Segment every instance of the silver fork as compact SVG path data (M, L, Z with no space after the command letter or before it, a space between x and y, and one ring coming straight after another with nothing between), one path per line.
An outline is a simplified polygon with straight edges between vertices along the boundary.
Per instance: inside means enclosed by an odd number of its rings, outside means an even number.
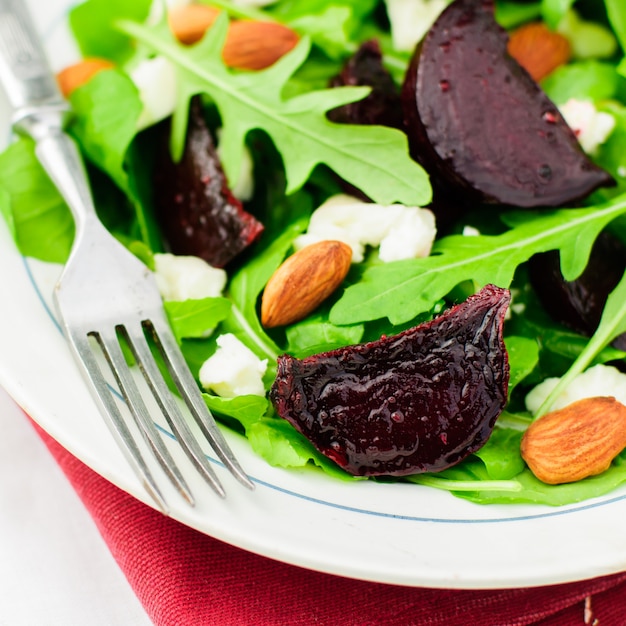
M194 498L182 473L172 457L150 413L142 387L148 388L177 440L196 469L222 498L225 492L208 459L194 436L153 355L160 354L171 379L183 398L186 409L225 466L245 486L252 488L253 484L241 468L207 408L197 384L187 366L169 326L152 272L109 233L98 219L80 155L75 143L63 130L70 108L61 95L22 0L0 0L0 79L14 108L13 129L34 139L36 155L71 209L76 225L76 234L71 254L54 292L54 302L69 346L105 420L126 458L159 508L167 514L169 507L136 439L140 433L164 472L182 496L193 506ZM133 375L121 344L128 346L143 378ZM127 408L116 400L116 389L106 379L107 363Z

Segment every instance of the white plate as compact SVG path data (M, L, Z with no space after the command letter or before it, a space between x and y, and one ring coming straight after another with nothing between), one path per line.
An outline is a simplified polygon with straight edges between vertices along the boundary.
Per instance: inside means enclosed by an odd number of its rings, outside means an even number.
M535 506L480 506L458 499L444 492L415 485L336 481L314 471L289 471L273 468L251 453L244 439L227 432L231 446L256 484L255 492L247 492L215 461L229 496L222 501L197 478L190 484L200 501L193 510L173 493L165 492L172 505L171 517L197 530L250 551L307 568L367 580L413 586L456 588L496 588L541 585L573 581L626 570L626 489L602 498L559 509ZM4 224L0 219L0 274L4 288L0 312L0 383L41 426L83 462L127 492L152 505L122 457L102 421L68 351L49 307L49 294L60 269L19 256ZM37 16L58 66L72 55L63 30L63 0L49 0L44 7L37 2ZM184 466L186 461L173 440L170 448Z

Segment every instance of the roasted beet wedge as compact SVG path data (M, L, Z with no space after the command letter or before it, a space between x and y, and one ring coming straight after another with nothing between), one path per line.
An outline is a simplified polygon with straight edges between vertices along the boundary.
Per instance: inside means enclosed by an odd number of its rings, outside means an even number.
M374 124L387 126L400 129L404 128L402 106L399 92L390 74L382 64L382 55L379 44L376 40L370 40L363 43L342 69L341 73L330 82L331 86L368 86L372 88L371 93L362 100L344 105L329 112L328 118L337 123L345 123L370 125Z
M269 394L276 411L312 442L317 449L351 474L363 476L386 475L398 476L442 470L459 462L486 442L506 402L509 373L508 359L502 336L504 318L510 299L509 291L489 285L465 302L450 309L440 317L391 337L384 337L377 341L319 354L300 360L287 356L279 357L277 377Z
M620 281L626 269L626 248L620 240L606 230L600 234L594 243L587 266L581 275L573 281L566 281L561 273L559 252L552 251L533 256L529 263L529 279L545 309L552 318L582 335L591 336L595 331L600 321L607 298ZM626 350L626 332L613 341L613 345L619 349Z
M413 153L441 184L451 186L475 200L521 207L559 206L576 202L600 186L613 184L612 177L589 160L555 106L529 75L507 52L508 34L495 22L492 0L455 0L439 17L417 49L408 68L402 91L404 114Z
M229 188L210 132L204 120L199 102L194 99L192 103L185 149L181 162L175 163L171 158L168 143L169 129L165 128L160 157L157 161L154 184L157 217L167 243L174 254L199 256L215 267L224 267L259 237L263 229L263 225L243 209L241 202L234 197Z

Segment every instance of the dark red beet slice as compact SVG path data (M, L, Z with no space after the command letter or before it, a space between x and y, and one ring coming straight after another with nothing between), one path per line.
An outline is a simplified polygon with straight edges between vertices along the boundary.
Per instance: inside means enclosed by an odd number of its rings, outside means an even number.
M241 202L234 197L228 186L212 137L203 117L199 103L194 100L191 107L188 131L184 153L180 163L172 162L167 141L163 141L161 158L157 162L155 181L155 202L158 219L168 246L174 254L193 255L202 258L215 267L224 267L259 237L263 229L262 224L244 210Z
M575 202L600 186L613 184L612 177L589 160L555 106L528 74L506 51L508 35L495 21L492 0L455 0L440 16L416 50L406 74L402 95L405 119L413 152L429 172L443 182L481 201L524 207L559 206Z
M534 289L547 312L554 319L583 335L590 336L594 333L600 321L604 306L609 295L618 284L626 270L626 248L620 240L606 230L600 234L594 244L587 266L581 275L573 281L565 281L560 269L560 256L556 250L536 255L529 261L529 278ZM626 351L626 334L622 334L613 342L613 346Z
M277 377L270 391L270 397L277 412L312 442L317 449L351 474L364 476L383 475L401 476L429 471L440 471L459 462L486 442L506 402L509 373L508 359L502 336L504 318L510 299L509 291L489 285L465 302L450 309L438 318L391 337L384 337L377 341L319 354L300 360L287 355L279 357Z
M329 111L328 116L333 122L371 125L374 124L387 126L400 129L404 129L402 106L399 91L394 82L392 77L383 65L382 60L382 55L379 44L376 40L370 40L363 43L342 69L341 73L331 81L331 86L372 86L372 92L365 98L359 101L345 105Z

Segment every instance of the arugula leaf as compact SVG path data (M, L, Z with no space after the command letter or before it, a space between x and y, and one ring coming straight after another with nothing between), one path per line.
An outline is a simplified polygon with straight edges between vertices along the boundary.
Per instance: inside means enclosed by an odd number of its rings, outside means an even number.
M501 26L506 29L510 29L525 22L536 19L541 16L541 2L527 2L523 3L517 2L511 2L503 0L497 0L495 8L495 15L496 19Z
M70 130L79 143L88 160L108 175L122 192L126 195L132 206L135 214L136 236L153 250L161 250L161 237L155 222L151 218L140 192L142 176L146 176L146 153L137 154L134 144L137 134L137 123L143 107L137 88L128 76L119 70L106 70L99 73L73 92L70 99L75 115Z
M392 324L401 324L427 310L464 280L473 280L478 288L490 283L507 288L512 281L516 268L536 253L556 249L561 251L561 269L566 280L573 280L583 271L596 236L611 221L626 212L626 196L622 195L602 206L583 209L565 209L541 212L515 212L502 217L511 229L499 235L466 237L459 235L451 235L436 242L430 257L376 265L366 269L360 282L348 287L330 312L330 322L341 325L388 317Z
M230 312L231 304L229 299L218 297L196 299L181 301L164 301L164 307L175 335L179 340L183 338L202 338L216 328L220 322L226 318Z
M450 491L453 495L480 504L500 504L527 503L560 506L579 502L608 493L626 482L626 461L623 454L617 457L609 469L598 475L577 482L557 485L548 485L537 479L528 468L507 479L493 479L490 475L489 470L496 476L509 476L519 462L516 458L519 453L515 451L516 435L511 431L508 443L506 434L496 445L504 445L509 451L502 450L502 454L509 456L500 467L497 455L485 454L485 460L474 454L459 465L434 475L428 474L409 477L409 481ZM489 468L485 463L486 458Z
M622 0L604 0L605 5L610 24L624 52L626 52L626 6Z
M600 23L582 18L574 9L566 12L558 25L558 32L568 39L573 57L578 59L607 58L613 57L618 47L618 43L612 31Z
M320 454L306 438L298 432L285 420L273 418L263 418L250 426L246 431L246 435L253 449L271 465L280 467L295 468L306 467L312 463L323 469L329 475L346 480L356 480L353 476L349 475L326 457Z
M345 87L315 91L283 100L281 93L289 78L305 60L309 52L309 41L305 38L290 52L269 68L261 71L233 73L226 68L220 56L227 28L227 16L221 13L203 39L195 45L186 47L176 42L165 24L150 28L128 21L120 22L120 28L172 62L177 67L180 81L180 103L174 115L173 134L174 155L179 156L182 150L189 100L194 94L206 93L213 99L222 117L223 129L220 146L222 160L228 179L237 181L246 135L253 129L262 129L270 136L282 157L287 179L287 194L293 193L305 183L316 165L324 163L379 204L389 204L397 201L410 205L426 205L432 197L427 173L409 156L407 136L399 130L377 126L362 126L332 123L325 117L328 110L365 97L369 88Z
M547 412L556 398L572 381L578 375L588 368L599 353L615 338L626 331L626 273L607 299L600 322L597 329L585 347L565 374L559 381L537 412L536 418Z
M520 452L520 444L523 432L509 428L496 427L488 441L481 449L474 453L484 464L490 480L511 480L526 468Z
M528 376L538 364L539 358L539 348L537 340L519 336L510 336L505 338L505 343L510 365L509 390L508 390L509 396L518 383Z
M496 491L489 491L481 489L483 482L475 481L476 491L454 492L454 481L450 481L446 487L459 497L481 504L503 504L520 503L543 504L553 506L561 506L578 502L603 495L610 492L626 481L626 465L613 465L610 469L599 475L576 482L558 485L549 485L539 481L528 468L522 472L509 482L518 485L518 490Z
M20 138L0 154L0 210L6 217L20 252L26 256L31 256L44 261L60 263L65 262L69 254L74 236L74 221L66 204L36 158L32 139Z
M124 18L141 21L146 19L153 4L152 0L88 0L72 8L69 15L69 23L83 57L99 57L108 59L116 63L122 63L134 54L135 50L130 39L119 32L113 25L115 20Z
M553 29L557 27L560 22L573 5L575 0L542 0L541 5L541 11L544 21Z
M142 106L137 89L129 77L118 70L104 70L95 75L90 81L73 91L70 97L72 108L75 115L71 129L88 158L109 175L122 190L128 191L128 175L124 168L124 160L130 144L137 132L137 121L142 110Z
M571 98L584 99L590 99L594 101L605 100L615 97L623 83L623 78L617 73L615 65L605 62L593 60L588 60L560 66L542 81L541 86L552 101L559 105L563 104Z
M337 326L328 322L326 314L316 314L286 328L286 335L288 343L287 351L299 358L303 358L316 353L330 350L347 345L359 343L364 335L364 326L360 324L349 326Z
M356 49L356 45L350 42L347 27L352 15L350 7L330 5L323 8L321 12L316 14L304 14L288 21L291 27L296 31L306 33L330 58L340 58L345 55L346 51Z
M240 422L244 429L246 431L259 421L265 414L269 406L269 402L265 397L256 395L245 395L232 398L225 398L206 393L202 393L203 397L209 409L216 414L233 418Z

